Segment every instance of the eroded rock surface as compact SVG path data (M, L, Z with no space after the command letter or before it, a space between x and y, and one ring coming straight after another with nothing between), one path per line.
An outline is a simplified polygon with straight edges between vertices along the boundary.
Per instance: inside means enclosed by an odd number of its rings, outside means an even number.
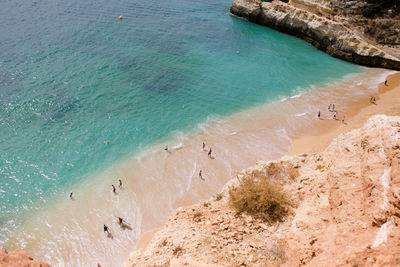
M125 266L240 266L274 266L278 265L291 266L305 265L312 266L400 266L400 117L388 117L381 114L369 119L362 128L343 134L336 138L324 152L283 158L279 161L259 162L254 166L239 173L237 177L226 184L222 192L208 201L189 207L179 209L173 213L163 228L157 232L145 250L136 250L131 256ZM263 178L276 180L291 197L296 204L291 214L282 222L269 225L247 214L236 214L229 202L229 188L238 186L238 180L248 176L257 179ZM270 170L285 165L293 166L297 171L299 176L270 175Z
M367 3L363 1L346 1L334 0L330 1L324 0L320 1L312 0L292 0L287 3L277 0L270 2L262 2L258 0L235 0L231 8L231 13L257 23L297 36L312 44L319 49L335 57L362 65L400 70L400 15L395 12L390 16L375 18L366 18L360 12Z
M39 261L34 260L25 253L24 251L20 250L14 250L13 252L9 253L4 249L0 249L0 267L50 267L50 265L46 263Z

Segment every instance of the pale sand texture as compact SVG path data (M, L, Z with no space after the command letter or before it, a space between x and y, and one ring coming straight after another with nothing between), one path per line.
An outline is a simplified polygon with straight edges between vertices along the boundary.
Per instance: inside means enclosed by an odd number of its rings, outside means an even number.
M354 106L351 111L351 113L341 114L340 107L340 103L335 103L335 109L338 110L337 116L338 122L333 119L334 112L327 112L328 103L320 124L315 126L318 128L319 135L310 136L302 136L294 139L289 155L295 155L301 153L313 153L323 151L335 137L342 133L361 127L369 117L375 114L396 115L400 115L400 73L396 73L388 76L387 79L388 82L386 87L383 82L379 86L379 94L374 96L376 99L376 104L369 103L369 98L365 100L365 106ZM340 121L345 114L345 125Z

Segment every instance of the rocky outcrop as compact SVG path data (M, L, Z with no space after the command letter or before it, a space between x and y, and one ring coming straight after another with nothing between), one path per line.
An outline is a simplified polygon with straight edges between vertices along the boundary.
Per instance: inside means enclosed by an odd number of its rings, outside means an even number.
M5 249L1 249L0 252L0 266L3 267L50 267L50 265L46 263L39 261L34 260L25 253L24 251L20 250L16 250L10 253L8 253Z
M335 57L362 65L374 67L381 67L391 69L400 70L400 59L399 38L400 20L396 18L390 18L382 20L372 19L365 18L355 12L349 12L352 10L356 10L364 6L363 2L351 1L355 3L347 8L338 1L293 0L288 3L276 0L271 2L262 2L259 0L235 0L231 8L231 13L249 20L250 21L276 29L280 31L294 35L312 44L317 48ZM380 22L385 24L380 31L376 31L372 25L379 25ZM391 45L385 46L385 41ZM383 36L388 36L386 40Z
M174 212L163 228L156 233L146 249L134 251L126 266L262 266L296 266L300 265L317 266L400 266L400 117L389 117L380 115L372 117L362 128L341 135L335 139L325 151L317 154L305 154L294 157L284 157L281 161L259 162L254 166L239 173L237 178L230 181L218 195L208 201L186 208L181 208ZM291 214L284 221L270 225L248 214L237 214L229 203L229 189L237 186L244 177L255 179L275 179L291 197L296 206ZM270 175L281 167L289 165L296 169L296 175Z

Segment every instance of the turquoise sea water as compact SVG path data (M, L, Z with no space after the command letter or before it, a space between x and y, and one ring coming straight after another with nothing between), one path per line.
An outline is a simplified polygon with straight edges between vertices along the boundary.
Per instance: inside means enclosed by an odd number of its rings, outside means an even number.
M190 128L212 116L226 116L247 108L295 94L296 90L338 79L349 73L362 73L360 67L332 58L300 40L228 15L232 0L202 1L152 1L113 1L80 1L38 0L34 1L0 1L0 106L0 217L1 239L5 238L9 225L5 223L11 218L15 220L55 195L82 181L89 174L105 168L178 130Z

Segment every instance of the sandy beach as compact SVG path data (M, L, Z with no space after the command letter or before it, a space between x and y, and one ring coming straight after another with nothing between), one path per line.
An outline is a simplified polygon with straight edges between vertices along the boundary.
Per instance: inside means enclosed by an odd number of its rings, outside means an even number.
M361 127L369 117L376 114L395 115L400 115L400 72L387 76L387 86L383 82L378 85L378 94L370 95L376 98L375 104L371 103L368 97L355 103L347 109L344 115L340 108L342 103L335 103L337 114L337 120L333 119L334 112L328 111L329 102L325 110L321 111L321 119L317 119L317 112L314 117L317 123L313 124L311 131L318 134L310 136L297 136L293 137L292 145L287 155L294 155L304 153L314 153L322 151L330 144L330 142L340 134ZM154 235L159 230L155 230L144 233L138 243L135 250L145 250L148 245L151 241ZM342 121L343 116L345 116L344 124Z
M294 139L289 155L295 155L301 153L313 153L323 151L335 137L342 133L361 127L368 118L375 114L396 115L400 115L400 73L397 73L387 76L387 85L386 87L383 81L379 86L379 93L373 96L376 100L375 104L369 102L369 99L365 99L365 103L364 106L357 105L353 106L349 113L345 113L345 123L343 124L341 120L343 116L340 109L340 103L335 103L337 108L339 105L337 116L338 120L336 122L333 118L334 113L327 110L328 106L326 108L323 112L321 123L315 125L319 134L311 136L300 136Z

